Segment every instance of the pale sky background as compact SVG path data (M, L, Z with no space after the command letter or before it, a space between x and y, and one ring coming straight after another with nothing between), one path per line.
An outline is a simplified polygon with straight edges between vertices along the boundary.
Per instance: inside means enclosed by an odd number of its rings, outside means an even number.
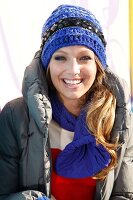
M128 1L124 0L79 0L81 1L73 0L53 0L49 1L43 0L0 0L0 106L1 108L9 101L17 97L21 96L21 86L25 67L30 63L35 53L40 47L42 26L49 15L58 5L63 4L69 4L80 5L91 10L102 24L105 36L108 42L107 51L108 58L108 62L113 71L126 80L130 87L129 70L129 30L128 17L129 13L128 6Z

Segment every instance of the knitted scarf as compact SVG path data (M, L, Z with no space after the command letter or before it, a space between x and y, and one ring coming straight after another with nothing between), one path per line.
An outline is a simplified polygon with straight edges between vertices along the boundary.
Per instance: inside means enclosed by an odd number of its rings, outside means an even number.
M100 144L96 144L96 140L94 136L90 133L86 124L86 113L83 109L78 117L73 116L72 114L68 112L64 105L60 102L57 96L53 93L50 98L53 112L53 119L63 128L69 131L75 132L74 133L74 137L72 142L67 145L57 158L55 167L58 174L58 175L69 178L82 178L94 176L104 168L107 167L111 160L110 155L106 149Z

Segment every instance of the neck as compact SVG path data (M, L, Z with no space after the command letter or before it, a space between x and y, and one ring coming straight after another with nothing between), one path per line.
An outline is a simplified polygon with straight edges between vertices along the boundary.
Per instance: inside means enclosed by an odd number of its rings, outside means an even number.
M59 95L59 98L62 102L68 111L75 116L79 116L81 110L86 101L86 96L81 97L83 98L77 99L66 99L68 100L61 98Z
M77 102L73 100L69 100L71 101L64 102L64 106L66 107L69 112L75 116L79 116L82 106L81 105L77 100Z

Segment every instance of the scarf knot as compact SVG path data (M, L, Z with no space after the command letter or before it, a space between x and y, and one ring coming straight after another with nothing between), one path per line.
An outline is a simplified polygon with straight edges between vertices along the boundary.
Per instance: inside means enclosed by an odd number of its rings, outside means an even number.
M73 116L71 113L69 113L65 107L59 100L55 94L52 94L50 98L51 100L52 109L53 113L53 119L63 128L69 131L75 132L74 133L74 137L72 142L67 145L57 158L55 167L58 174L58 175L69 178L84 178L93 176L100 172L103 169L108 166L111 160L111 158L109 152L105 149L103 145L99 144L96 144L96 140L94 136L90 132L86 124L86 113L83 109L78 117Z

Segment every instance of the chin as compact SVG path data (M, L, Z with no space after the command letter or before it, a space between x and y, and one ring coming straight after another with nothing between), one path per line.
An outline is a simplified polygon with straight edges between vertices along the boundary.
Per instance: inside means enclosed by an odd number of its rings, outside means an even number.
M80 99L85 95L83 94L71 94L69 95L64 95L64 97L65 97L72 100L76 100Z

